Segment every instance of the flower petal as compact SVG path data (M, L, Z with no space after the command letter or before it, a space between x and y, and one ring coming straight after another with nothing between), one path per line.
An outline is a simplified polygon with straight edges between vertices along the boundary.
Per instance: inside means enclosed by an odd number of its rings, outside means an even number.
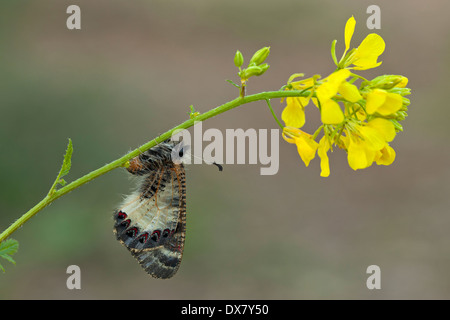
M342 69L333 73L327 77L325 82L318 87L316 91L317 98L322 102L332 98L337 94L340 84L347 79L350 75L351 71L346 69Z
M320 157L321 161L320 165L321 167L321 172L320 176L324 177L328 177L330 175L329 160L327 153L330 148L330 145L328 140L326 136L323 136L319 143L318 150L318 156Z
M310 162L315 156L316 151L319 145L312 137L311 135L306 133L299 129L290 127L283 127L283 137L287 142L296 144L298 152L305 165L308 166Z
M377 67L381 65L383 63L381 62L376 62L376 59L375 61L371 61L363 62L361 62L365 64L361 66L356 66L352 69L357 70L365 70Z
M344 56L350 47L350 43L355 29L356 22L353 16L347 20L345 28L345 49Z
M373 90L367 94L366 103L366 110L368 114L372 114L379 110L377 109L383 105L386 99L387 93L385 90L377 89Z
M386 99L383 105L378 108L377 112L385 116L392 114L400 110L403 104L403 100L401 95L396 93L392 93L388 92L386 96Z
M338 85L340 84L336 84L329 82L325 82L318 87L316 91L317 99L318 97L319 101L323 102L330 99L335 96L338 90Z
M351 73L350 70L346 69L342 69L335 72L328 76L328 82L330 82L334 83L338 85L342 83L344 81L349 77Z
M357 49L352 59L355 66L355 69L362 70L373 68L381 64L381 62L377 63L378 57L384 52L385 48L385 43L382 37L377 34L373 33L367 36L361 43Z
M305 123L305 112L304 112L303 108L297 99L297 98L288 97L286 100L287 104L282 113L282 120L285 122L286 126L301 128Z
M378 165L388 165L392 164L395 159L396 155L395 150L391 147L388 145L386 145L385 148L384 148L378 152L376 157L375 160Z
M295 138L298 152L306 167L308 167L311 160L314 159L315 155L317 149L319 144L310 137L307 136L307 135L303 135L299 138Z
M391 141L395 138L396 134L395 127L393 123L389 120L381 118L376 118L368 122L367 126L375 129L379 131L383 137L386 142L390 142Z
M322 123L327 124L338 124L344 121L344 115L338 103L333 100L330 99L325 101L325 102L321 104L321 119Z
M386 144L386 141L383 134L378 130L369 126L360 126L358 129L359 133L361 134L361 138L364 140L359 143L362 145L366 148L375 151L381 150Z
M349 144L348 151L348 162L350 167L354 170L363 169L371 166L374 160L375 155L375 151L373 151L365 147L363 143L351 140Z
M340 85L338 90L341 95L347 100L351 102L356 102L362 99L362 97L359 92L358 88L354 85L345 81L340 84Z
M295 138L296 136L300 136L303 131L302 131L299 129L292 127L285 126L283 129L282 134L283 137L285 141L289 142L287 143L295 144Z

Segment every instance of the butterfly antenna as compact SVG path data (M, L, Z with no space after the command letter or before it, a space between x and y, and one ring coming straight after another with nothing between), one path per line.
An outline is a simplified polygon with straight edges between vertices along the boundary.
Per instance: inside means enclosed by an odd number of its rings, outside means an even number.
M212 164L218 167L219 171L222 172L223 170L223 166L219 164L218 164L215 162L212 163ZM202 161L204 160L200 157L193 155L195 154L190 153L188 154L192 156L192 157L200 160Z

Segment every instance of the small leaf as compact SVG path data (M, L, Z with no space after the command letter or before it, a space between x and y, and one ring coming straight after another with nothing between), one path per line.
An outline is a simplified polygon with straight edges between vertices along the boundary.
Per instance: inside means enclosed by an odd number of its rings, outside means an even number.
M238 88L240 88L240 86L232 81L233 80L226 80L227 82L233 85Z
M14 264L16 264L14 260L11 256L7 255L2 255L1 257Z
M68 143L62 166L53 184L48 193L48 197L52 195L56 192L58 184L62 186L64 186L67 184L65 180L61 178L68 174L71 168L71 159L73 151L73 147L71 139L69 137L69 143Z
M8 239L0 243L0 257L1 257L10 262L14 264L16 264L15 263L14 259L10 256L16 253L18 249L18 243L16 240L12 239ZM4 272L5 272L5 270L1 264L0 265L0 269Z
M6 239L0 243L0 256L5 255L3 254L10 255L11 255L17 252L18 247L18 243L16 240L12 239Z
M62 177L68 174L71 168L71 159L73 151L73 148L71 139L69 137L69 142L66 150L66 154L65 154L63 163L61 168L59 177L61 178Z
M191 110L189 114L189 118L192 119L193 119L200 115L200 112L196 111L193 105L190 105L190 108Z

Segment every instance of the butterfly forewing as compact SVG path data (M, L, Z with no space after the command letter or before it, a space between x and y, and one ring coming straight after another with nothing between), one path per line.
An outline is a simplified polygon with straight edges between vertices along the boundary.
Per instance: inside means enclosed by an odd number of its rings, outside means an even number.
M170 159L167 146L173 147L173 145L165 143L162 148L158 146L149 150L149 153L133 159L129 171L142 176L138 191L127 197L114 215L115 222L114 231L118 240L128 248L146 272L157 278L170 278L177 272L182 258L184 246L186 222L186 199L185 172L182 164L174 164Z

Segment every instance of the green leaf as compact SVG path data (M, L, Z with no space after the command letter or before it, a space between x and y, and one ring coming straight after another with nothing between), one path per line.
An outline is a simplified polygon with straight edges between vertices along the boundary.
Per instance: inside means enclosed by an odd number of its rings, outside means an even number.
M64 160L60 170L52 186L49 191L48 196L49 196L53 195L56 191L58 185L65 186L67 183L62 177L68 174L71 168L71 159L73 151L73 147L71 139L69 137L69 141L64 158Z
M16 240L12 239L8 239L0 243L0 257L14 264L16 264L14 260L11 256L17 252L18 248L18 243ZM1 264L0 265L0 269L4 272L5 272L5 270Z
M66 154L65 154L63 163L60 171L59 178L60 178L68 174L71 168L71 159L73 151L73 147L71 139L69 137L69 142L66 150Z
M233 80L226 80L227 82L233 85L238 88L240 88L240 86L232 81Z
M200 115L200 112L196 111L193 105L190 105L190 108L191 110L189 114L189 118L192 119L193 119Z

